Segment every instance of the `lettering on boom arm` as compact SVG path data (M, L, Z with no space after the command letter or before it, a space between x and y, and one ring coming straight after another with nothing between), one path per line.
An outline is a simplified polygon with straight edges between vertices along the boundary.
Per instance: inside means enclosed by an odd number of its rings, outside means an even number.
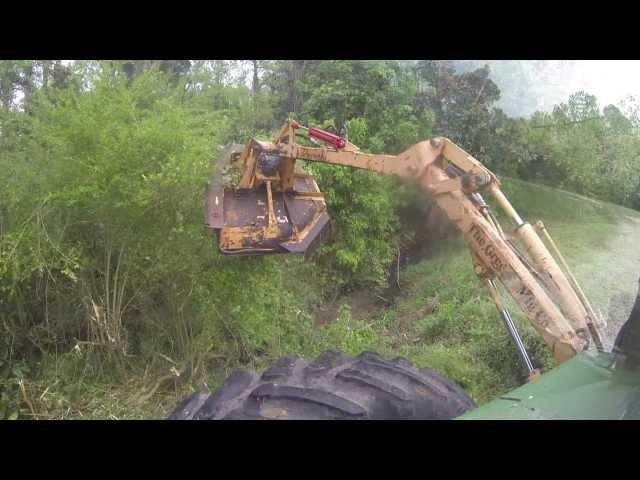
M498 276L502 278L506 286L511 283L508 279L510 277L516 280L517 276L515 272L501 256L497 252L496 247L489 240L486 234L479 225L474 223L471 227L468 233L468 238L477 246L477 251L485 257L484 259ZM519 297L519 302L530 317L541 327L546 328L550 323L550 319L544 310L541 309L531 289L526 286L518 279L519 286L516 289L508 288Z
M478 247L478 250L485 254L491 267L496 273L500 273L505 268L506 264L499 256L496 251L495 246L487 239L486 235L477 224L473 224L469 232L469 236Z

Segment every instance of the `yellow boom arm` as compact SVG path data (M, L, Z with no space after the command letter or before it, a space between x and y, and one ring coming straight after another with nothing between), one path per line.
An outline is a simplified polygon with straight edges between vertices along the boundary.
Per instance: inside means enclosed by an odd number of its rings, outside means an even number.
M288 121L281 130L274 143L253 141L242 153L241 160L244 169L239 189L253 189L265 184L270 195L271 189L282 193L295 192L295 163L297 159L352 167L400 177L416 181L435 201L462 233L471 251L476 274L486 281L494 297L493 279L498 279L523 311L532 325L550 347L556 360L561 363L588 347L590 336L598 348L602 348L598 327L600 322L570 272L564 273L532 226L521 218L502 192L498 178L477 160L445 137L417 143L398 155L382 155L361 153L356 146L348 143L341 149L327 147L317 148L300 145L295 142L296 130L301 127L293 121ZM488 191L515 226L515 234L525 247L529 260L508 239L480 195L480 191ZM279 158L276 172L266 176L261 170L257 157L259 151L270 151Z

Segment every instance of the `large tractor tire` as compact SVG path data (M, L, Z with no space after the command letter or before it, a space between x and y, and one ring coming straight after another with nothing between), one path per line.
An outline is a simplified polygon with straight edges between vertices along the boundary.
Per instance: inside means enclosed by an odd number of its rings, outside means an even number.
M338 419L342 420L385 419L395 420L432 419L437 420L452 419L476 407L475 403L461 388L432 370L415 368L408 360L400 358L389 361L374 353L366 352L354 358L335 351L328 351L310 363L300 358L288 357L281 358L260 376L256 372L244 370L235 371L214 394L196 393L183 400L168 419L185 420L249 419L253 420L274 419L309 420Z

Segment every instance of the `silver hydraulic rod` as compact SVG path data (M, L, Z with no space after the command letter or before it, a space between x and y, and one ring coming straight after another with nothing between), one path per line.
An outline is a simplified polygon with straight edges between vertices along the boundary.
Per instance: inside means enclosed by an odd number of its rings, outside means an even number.
M502 319L517 349L519 355L527 370L528 375L531 380L538 373L534 366L527 352L521 337L509 312L502 304L498 296L498 292L494 281L490 279L486 279L492 297ZM489 207L479 193L475 192L470 196L481 212L494 227L502 238L506 238L496 218L491 212Z
M517 347L519 353L527 369L528 374L532 374L535 369L521 338L518 332L511 316L508 310L503 309L502 314L503 319L512 338Z
M521 337L510 314L507 309L503 307L498 298L496 285L493 280L487 279L490 291L496 305L503 321L515 345L519 355L527 370L529 377L535 374L536 370L527 352Z

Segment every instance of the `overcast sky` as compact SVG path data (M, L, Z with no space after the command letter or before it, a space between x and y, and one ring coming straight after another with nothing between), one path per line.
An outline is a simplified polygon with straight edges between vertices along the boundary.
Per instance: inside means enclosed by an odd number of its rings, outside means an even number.
M567 85L572 91L585 90L599 98L600 105L617 104L625 97L629 95L640 97L640 60L627 60L623 61L613 60L590 60L588 61L575 61L572 75L566 79Z

